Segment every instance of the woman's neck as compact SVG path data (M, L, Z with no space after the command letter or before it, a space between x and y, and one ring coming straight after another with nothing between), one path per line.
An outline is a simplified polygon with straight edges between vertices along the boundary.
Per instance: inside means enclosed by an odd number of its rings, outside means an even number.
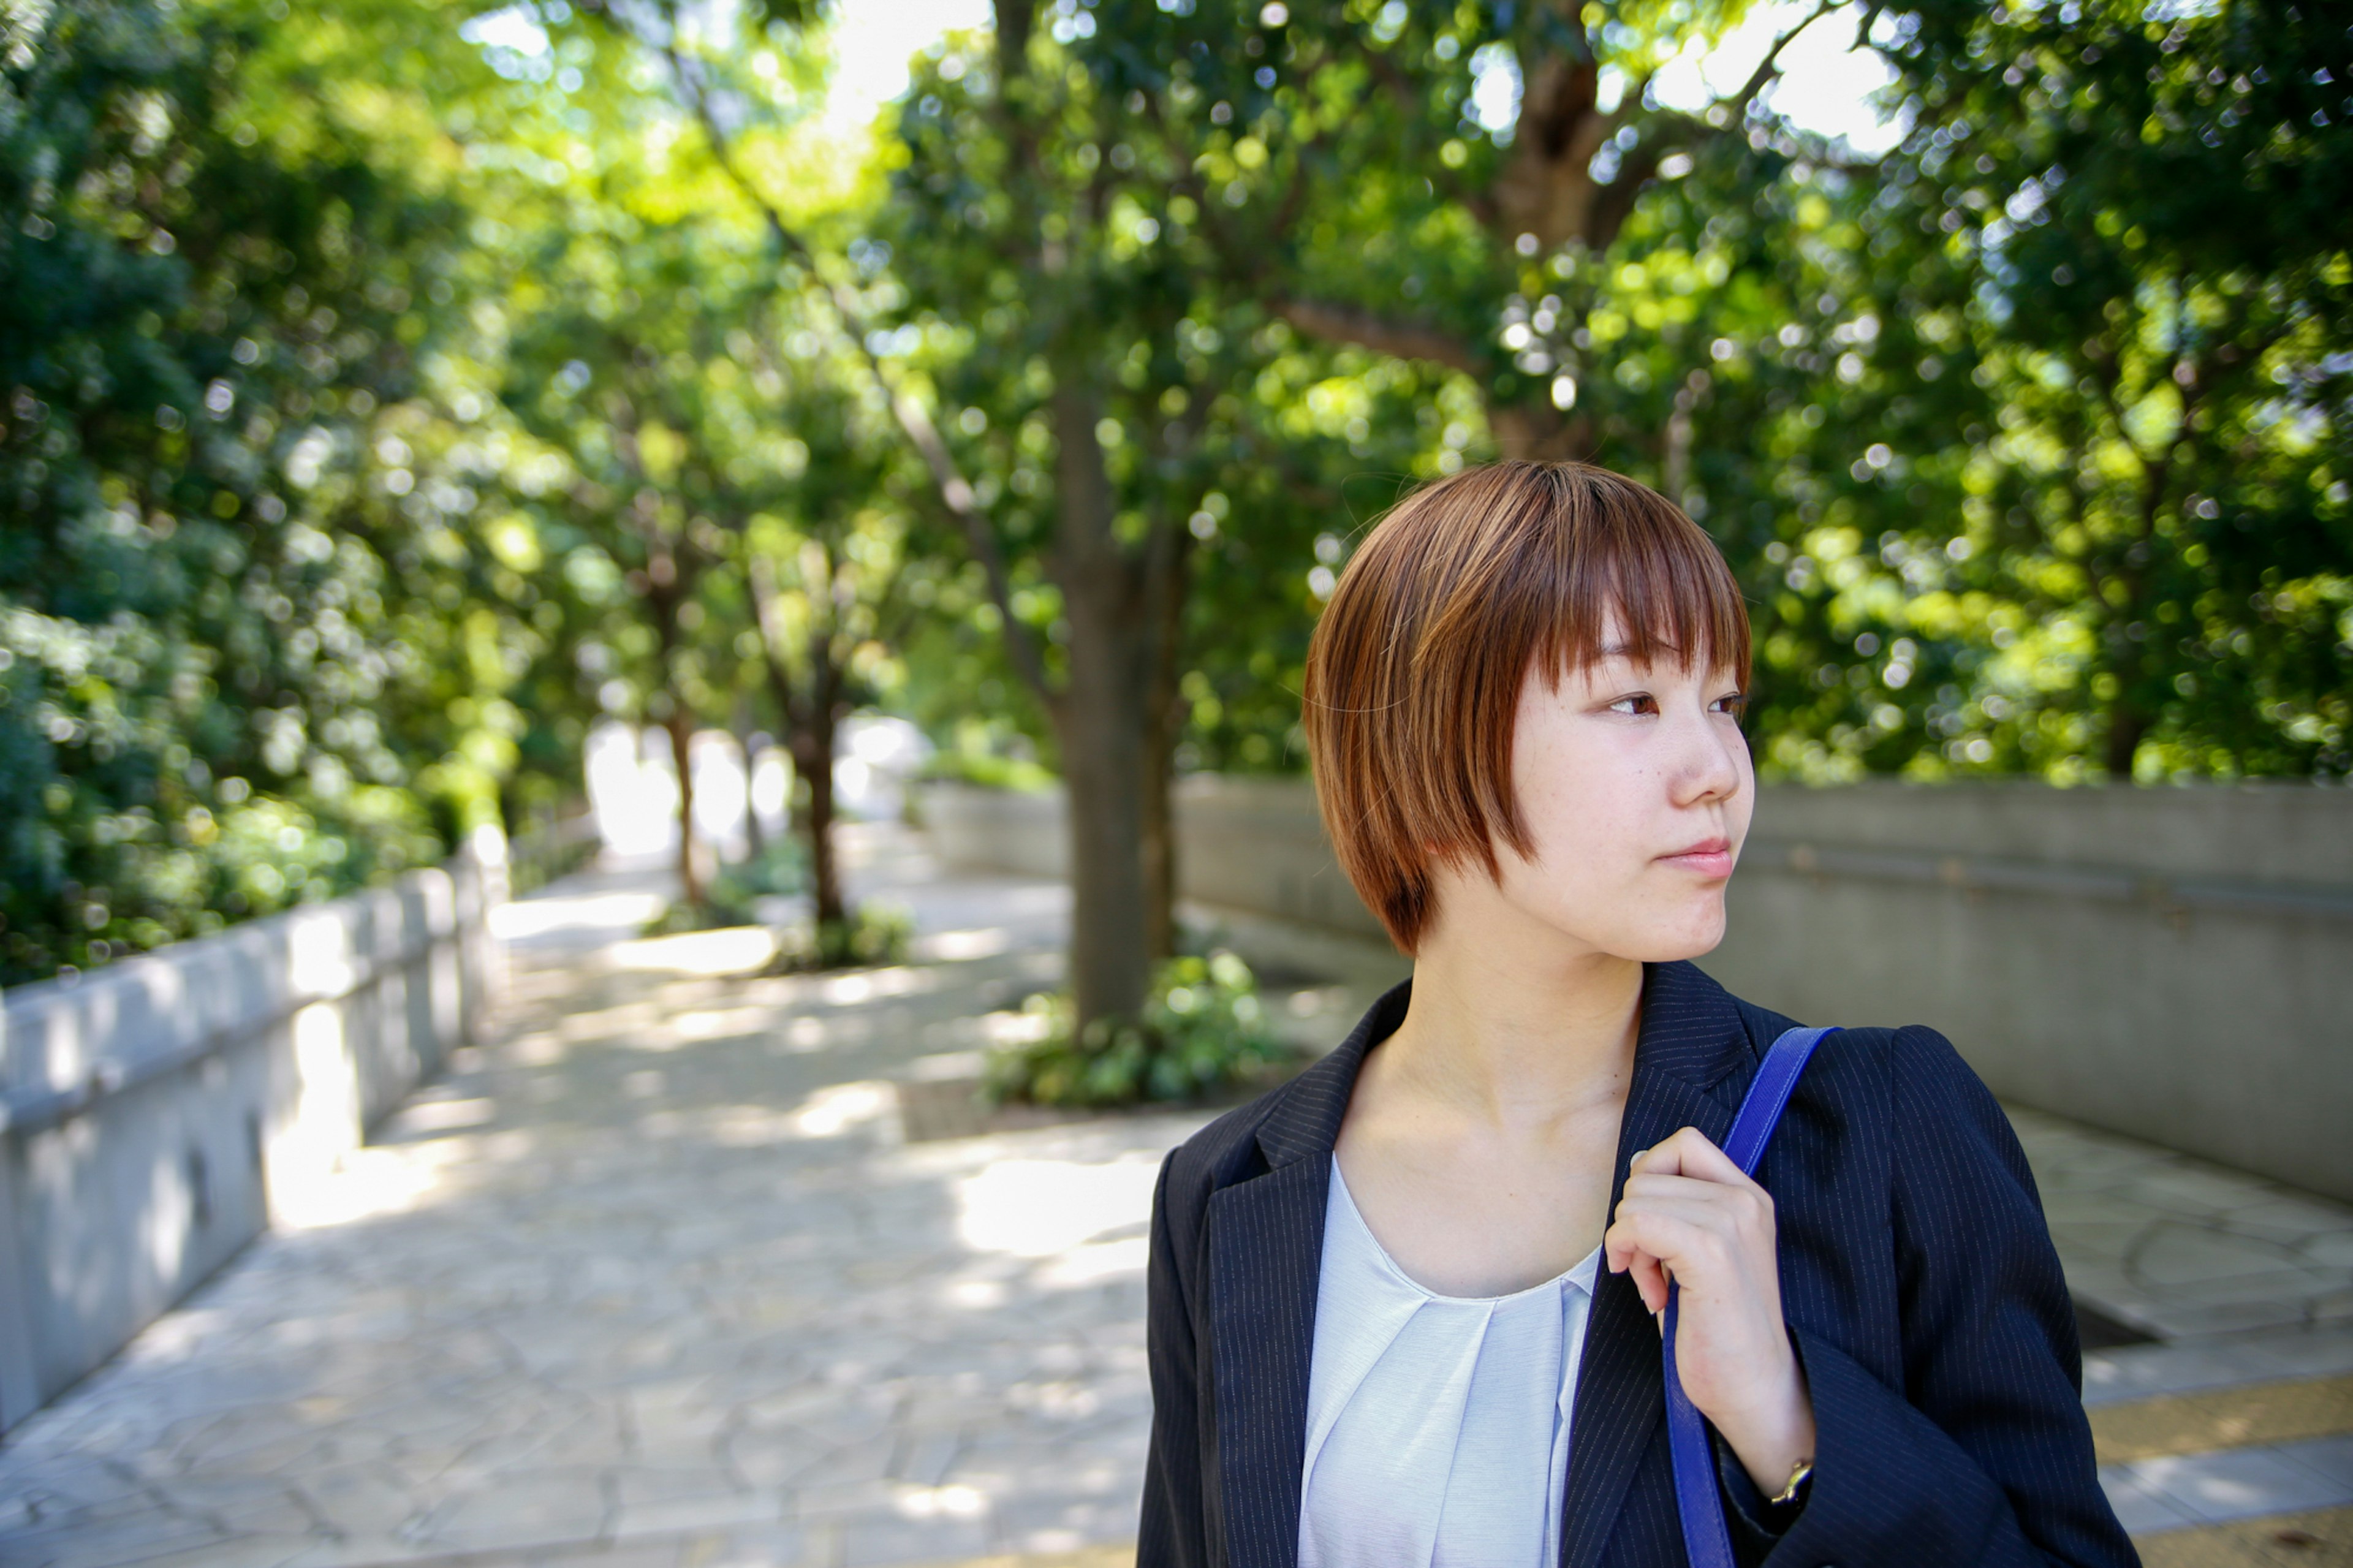
M1475 896L1440 901L1450 916L1433 923L1418 948L1409 1014L1379 1052L1381 1073L1396 1085L1504 1133L1537 1133L1564 1119L1577 1119L1601 1104L1622 1105L1630 1080L1643 980L1641 963L1586 947L1507 907Z

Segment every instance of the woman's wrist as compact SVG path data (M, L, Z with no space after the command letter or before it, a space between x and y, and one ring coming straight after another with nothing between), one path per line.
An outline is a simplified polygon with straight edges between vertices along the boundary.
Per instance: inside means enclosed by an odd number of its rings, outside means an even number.
M1769 1378L1756 1403L1710 1417L1749 1477L1765 1497L1771 1498L1783 1491L1798 1465L1814 1458L1817 1429L1802 1371L1792 1352L1777 1375Z

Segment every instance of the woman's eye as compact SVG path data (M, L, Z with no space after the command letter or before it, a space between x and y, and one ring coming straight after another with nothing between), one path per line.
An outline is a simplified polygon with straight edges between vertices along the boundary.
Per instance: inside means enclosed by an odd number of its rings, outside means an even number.
M1635 694L1616 700L1609 706L1610 710L1632 716L1640 716L1659 712L1657 700L1649 694Z
M1715 711L1728 714L1736 718L1744 714L1748 700L1745 693L1733 693L1718 699L1713 706Z

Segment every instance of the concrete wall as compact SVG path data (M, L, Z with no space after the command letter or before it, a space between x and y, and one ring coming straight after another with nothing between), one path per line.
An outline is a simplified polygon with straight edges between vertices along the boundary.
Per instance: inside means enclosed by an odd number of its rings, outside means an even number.
M0 995L0 1430L5 1430L96 1367L305 1195L364 1134L478 1027L496 979L497 952L484 917L505 890L502 849L493 836L470 847L445 868L412 873L389 887L271 917L76 977L18 987Z
M2297 786L2057 790L2027 783L1929 787L1879 783L1842 788L1766 787L1731 894L1728 940L1702 963L1737 993L1804 1019L1877 1024L1924 1022L1941 1029L2003 1097L2337 1196L2353 1199L2353 791ZM1380 931L1333 865L1303 781L1194 778L1179 786L1180 889L1202 904L1377 940ZM1060 805L1052 796L976 798L961 789L926 798L936 843L948 858L1058 875Z
M1933 1024L2004 1097L2339 1197L2353 1198L2353 791L2289 787L2055 790L2015 784L1936 788L1888 784L1831 791L1768 790L1731 893L1732 931L1706 967L1736 991L1809 1020Z

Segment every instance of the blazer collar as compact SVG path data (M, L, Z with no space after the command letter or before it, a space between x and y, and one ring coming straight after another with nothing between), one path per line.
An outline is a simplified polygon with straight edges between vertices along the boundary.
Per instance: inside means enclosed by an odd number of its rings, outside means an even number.
M1371 1047L1395 1032L1407 1015L1412 984L1409 978L1382 994L1338 1047L1301 1073L1273 1106L1257 1131L1258 1144L1271 1169L1277 1169L1314 1154L1329 1155L1334 1150L1358 1074Z
M1406 1016L1410 981L1384 994L1335 1050L1301 1074L1270 1109L1256 1135L1267 1170L1212 1194L1208 1247L1216 1421L1228 1562L1235 1568L1287 1568L1295 1562L1309 1379L1331 1155L1365 1055ZM1567 1568L1590 1568L1599 1558L1635 1468L1662 1422L1663 1384L1656 1333L1629 1278L1604 1273L1598 1278L1574 1410L1562 1558ZM1614 1213L1631 1153L1689 1124L1721 1141L1758 1057L1730 996L1692 963L1648 965L1632 1081L1620 1137L1610 1208Z

